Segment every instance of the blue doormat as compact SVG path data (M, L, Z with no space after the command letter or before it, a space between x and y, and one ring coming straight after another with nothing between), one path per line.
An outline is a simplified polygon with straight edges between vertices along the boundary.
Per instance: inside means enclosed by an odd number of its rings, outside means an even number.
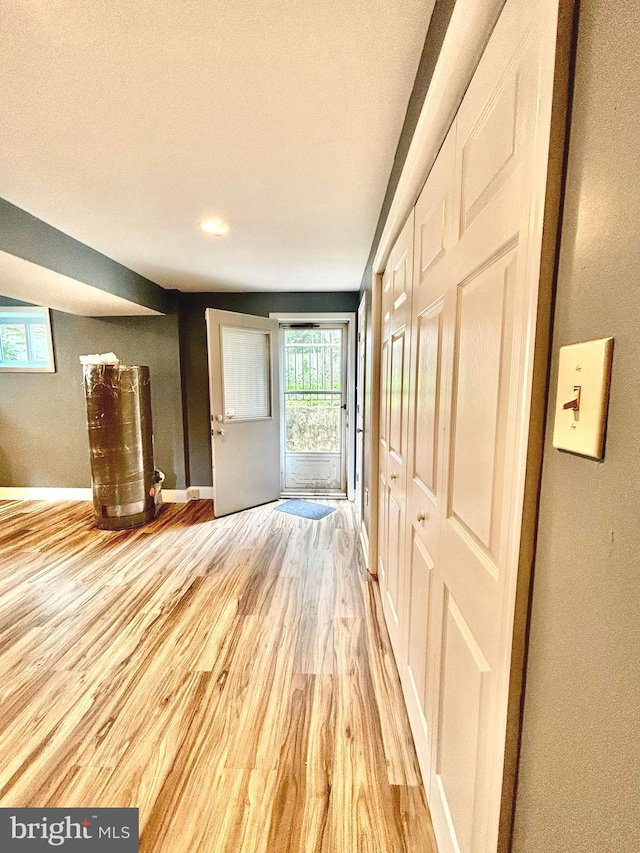
M335 511L335 508L325 506L315 503L298 499L293 499L286 502L275 507L276 510L286 513L315 520L318 520Z

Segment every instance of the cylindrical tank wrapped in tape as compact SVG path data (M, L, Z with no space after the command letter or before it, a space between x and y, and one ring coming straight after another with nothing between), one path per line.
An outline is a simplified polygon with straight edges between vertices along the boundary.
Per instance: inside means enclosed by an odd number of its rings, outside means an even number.
M121 364L91 364L83 367L91 461L93 497L96 526L105 529L125 529L145 523L154 517L156 508L149 367L143 366L129 366Z

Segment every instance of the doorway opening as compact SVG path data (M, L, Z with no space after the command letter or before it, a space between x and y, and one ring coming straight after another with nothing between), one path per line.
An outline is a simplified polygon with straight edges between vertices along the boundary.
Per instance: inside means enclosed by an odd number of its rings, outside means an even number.
M354 323L351 315L327 316L310 315L280 316L281 410L281 484L283 497L304 497L353 498L353 421L352 417L354 384L350 375L353 363L353 339Z

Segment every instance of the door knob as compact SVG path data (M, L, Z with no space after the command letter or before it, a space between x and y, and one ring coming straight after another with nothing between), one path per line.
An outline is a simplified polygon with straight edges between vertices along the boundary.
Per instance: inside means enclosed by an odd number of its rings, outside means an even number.
M426 520L426 513L422 512L423 511L418 511L416 518L418 522L422 522L422 521Z
M355 432L359 434L364 432L365 431L361 428L357 428Z
M217 434L221 436L225 436L226 434L226 430L222 429L218 429L217 432Z
M397 478L397 474L396 473L392 473L389 475L389 479L391 480L395 480Z

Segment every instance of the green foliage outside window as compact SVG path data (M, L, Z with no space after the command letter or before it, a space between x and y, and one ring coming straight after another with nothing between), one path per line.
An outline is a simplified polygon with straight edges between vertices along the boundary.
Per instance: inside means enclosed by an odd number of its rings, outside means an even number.
M44 308L0 306L0 371L18 371L53 372L55 368L49 328L48 310Z

